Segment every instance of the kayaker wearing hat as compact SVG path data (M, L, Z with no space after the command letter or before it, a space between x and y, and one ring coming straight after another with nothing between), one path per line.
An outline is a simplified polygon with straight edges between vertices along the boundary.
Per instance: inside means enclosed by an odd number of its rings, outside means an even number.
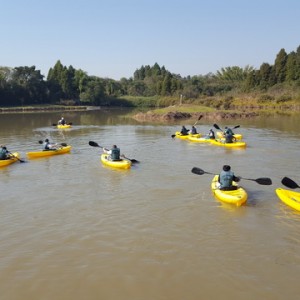
M234 182L232 181L239 182L240 180L240 178L235 176L233 172L231 171L231 167L228 165L224 165L222 170L219 176L219 178L218 180L220 184L219 189L224 190L234 190L238 188L232 184Z

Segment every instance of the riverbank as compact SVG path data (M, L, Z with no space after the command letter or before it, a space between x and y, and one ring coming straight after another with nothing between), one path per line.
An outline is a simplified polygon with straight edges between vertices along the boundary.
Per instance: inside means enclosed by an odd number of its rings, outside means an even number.
M201 115L202 115L203 119L212 120L237 119L248 119L263 115L284 114L292 114L300 112L300 106L298 102L284 103L276 103L278 104L270 103L259 104L252 101L243 101L245 102L231 105L229 109L220 108L202 105L192 104L173 105L163 108L150 110L146 112L139 112L132 117L139 122L153 121L156 122L168 122L189 119L194 119Z
M16 113L21 112L19 113L30 112L36 112L55 111L73 111L94 110L98 110L101 108L98 106L73 106L53 105L49 105L45 106L38 105L36 106L13 107L0 107L0 113Z
M196 112L192 113L173 111L175 112L170 112L163 114L157 114L150 111L146 113L139 113L133 116L134 119L141 122L148 121L168 122L172 121L190 119L195 119L201 115L203 120L204 119L209 121L212 120L235 119L253 118L259 115L257 112L224 112L220 111L212 112Z

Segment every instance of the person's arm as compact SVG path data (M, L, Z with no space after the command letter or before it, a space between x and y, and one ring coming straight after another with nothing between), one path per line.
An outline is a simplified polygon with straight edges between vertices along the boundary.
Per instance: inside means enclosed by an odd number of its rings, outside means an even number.
M111 155L112 151L108 149L104 148L103 147L103 152L107 154Z
M233 176L233 181L238 182L240 181L240 177L238 176Z

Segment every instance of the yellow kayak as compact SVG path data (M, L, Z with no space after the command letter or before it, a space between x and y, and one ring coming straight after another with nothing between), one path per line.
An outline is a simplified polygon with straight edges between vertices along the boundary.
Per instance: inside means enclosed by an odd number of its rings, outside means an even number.
M217 131L216 134L219 139L225 138L224 137L224 133L219 131ZM243 138L242 134L234 134L233 137L237 140L241 140Z
M16 153L12 153L10 158L8 159L0 160L0 167L8 166L9 165L16 162L16 160L17 162L20 156L19 153L15 152Z
M280 188L276 188L276 193L279 198L282 202L298 211L300 211L300 194L299 192L295 192L293 191Z
M57 124L57 128L62 129L71 128L71 124L67 124L63 125L59 124L58 126Z
M211 188L214 195L217 199L223 202L236 205L236 206L240 206L246 202L247 200L247 192L235 182L233 182L233 185L239 187L235 190L228 191L220 190L218 187L218 181L219 175L215 175L211 183Z
M29 158L36 158L45 157L62 154L69 153L71 150L71 146L69 145L65 146L63 146L55 150L46 150L31 152L27 152L28 159Z
M241 141L237 142L229 143L225 143L225 139L221 139L217 140L213 140L210 142L214 145L226 147L231 148L242 148L246 147L246 143Z
M176 132L175 133L174 137L182 139L189 139L189 137L193 137L200 138L201 136L202 135L198 133L196 134L191 134L183 135L178 131Z
M109 166L115 168L123 169L127 169L131 168L132 162L126 159L121 159L117 161L113 161L109 159L109 156L111 155L103 153L101 156L101 161L104 165Z
M192 142L205 143L211 143L212 139L208 138L202 137L189 136L188 139L188 140Z

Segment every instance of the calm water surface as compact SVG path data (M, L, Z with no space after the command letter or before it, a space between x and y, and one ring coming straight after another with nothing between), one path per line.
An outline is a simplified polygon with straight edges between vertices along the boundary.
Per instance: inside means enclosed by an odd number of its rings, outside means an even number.
M119 299L123 300L242 299L296 299L299 293L300 263L300 214L286 206L276 197L275 188L282 187L280 182L283 176L288 176L300 184L299 161L300 136L299 117L275 116L250 120L218 122L219 127L241 125L237 133L243 134L248 145L246 149L232 150L205 144L198 144L170 138L181 125L141 124L127 118L125 111L98 111L64 113L64 117L75 125L70 130L58 130L50 125L60 119L61 113L9 114L0 114L0 144L6 144L10 151L18 151L27 163L16 163L0 170L0 300ZM191 173L192 167L196 166L213 173L218 173L223 164L230 164L236 175L248 178L272 177L273 186L262 186L252 181L242 180L241 184L248 191L249 199L246 206L239 207L227 206L214 199L209 188L212 175L197 176ZM142 161L130 170L124 171L113 170L101 165L100 158L101 149L89 146L90 139L107 148L116 143L126 156ZM31 160L26 159L26 152L41 149L38 141L47 137L54 141L71 144L73 148L70 154L41 159ZM211 125L202 120L197 125L198 131L207 133Z

